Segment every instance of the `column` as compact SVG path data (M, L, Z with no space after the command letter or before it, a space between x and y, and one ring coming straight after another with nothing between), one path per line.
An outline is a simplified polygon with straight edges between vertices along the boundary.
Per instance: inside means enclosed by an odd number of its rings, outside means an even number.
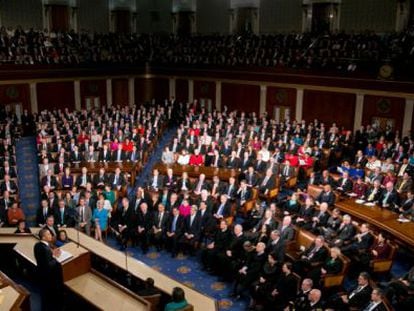
M30 101L31 113L38 113L38 109L37 94L37 89L36 84L37 83L33 82L29 84L30 94Z
M135 79L132 77L128 79L128 98L129 106L131 107L135 105Z
M80 111L81 109L81 95L80 86L80 82L79 80L75 80L74 83L74 90L75 106L75 110Z
M188 80L188 102L191 103L194 101L194 81L192 80Z
M260 106L259 111L260 116L262 116L266 111L267 93L267 86L265 85L261 85L260 88L260 97L259 102Z
M71 29L72 29L76 32L78 32L78 8L76 7L70 7L70 13L71 15L69 19Z
M216 81L216 85L215 108L217 111L221 111L222 102L222 85L221 81Z
M411 130L413 120L414 100L414 99L406 99L406 100L403 123L402 134L403 137L409 135Z
M297 89L296 90L296 99L295 114L295 118L297 122L301 122L303 118L303 105L304 89L299 88Z
M407 26L409 22L410 16L410 1L397 1L396 6L397 4L396 16L395 32L400 32L404 30Z
M170 78L169 81L169 97L170 99L174 97L175 99L176 95L176 79L174 78Z
M364 100L364 94L356 94L355 114L354 117L354 132L360 129L362 125L363 108Z
M106 82L106 95L107 103L107 107L111 107L112 105L112 81L111 79L107 79Z

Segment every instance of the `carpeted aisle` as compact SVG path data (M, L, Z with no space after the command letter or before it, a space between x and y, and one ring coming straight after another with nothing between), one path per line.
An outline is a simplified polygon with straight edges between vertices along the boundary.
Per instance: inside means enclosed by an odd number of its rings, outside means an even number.
M147 254L143 255L141 250L136 247L129 247L127 251L130 256L145 263L149 266L180 282L205 294L216 299L219 305L219 310L224 310L237 311L246 310L248 303L247 299L233 300L230 296L232 288L230 283L224 282L220 282L217 276L213 276L201 270L199 258L195 257L185 256L180 254L175 258L171 258L170 253L163 250L158 253L155 248L151 248ZM115 239L109 238L107 242L108 245L116 249L120 248Z
M36 140L35 136L23 137L18 140L16 144L16 161L18 177L19 198L29 226L35 225L36 211L40 202L40 188L38 164L38 160Z

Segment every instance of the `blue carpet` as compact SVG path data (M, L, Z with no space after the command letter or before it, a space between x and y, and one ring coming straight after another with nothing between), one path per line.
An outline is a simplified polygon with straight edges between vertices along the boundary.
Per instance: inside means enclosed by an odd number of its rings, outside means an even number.
M170 253L163 250L159 252L153 248L145 255L136 247L128 247L128 254L132 257L143 262L149 266L176 280L209 296L217 300L219 305L219 310L225 310L236 311L245 310L248 304L247 298L235 301L230 296L232 289L232 283L220 282L217 277L209 274L201 270L200 260L195 257L185 256L180 254L175 258L171 258ZM119 246L114 239L108 238L107 245L119 250Z
M16 146L16 160L18 175L19 198L29 226L35 225L36 211L40 202L40 188L38 166L38 161L36 141L36 137L23 137L18 140Z
M144 166L141 172L136 179L136 187L140 186L144 186L151 175L153 166L157 163L161 161L162 153L164 149L172 140L177 128L173 127L167 129L164 133L159 141L158 141L156 146L150 155L149 155L147 163Z

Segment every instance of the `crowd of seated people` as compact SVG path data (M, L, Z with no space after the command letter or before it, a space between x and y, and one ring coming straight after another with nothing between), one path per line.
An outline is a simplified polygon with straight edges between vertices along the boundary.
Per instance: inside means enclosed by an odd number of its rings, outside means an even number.
M358 224L348 215L342 215L334 206L337 193L350 193L361 183L367 188L362 195L384 207L404 213L409 219L413 214L412 189L403 190L406 184L410 184L414 166L412 137L399 138L397 134L371 125L357 132L354 139L347 130L339 128L334 124L329 128L317 120L310 122L277 122L264 116L224 111L207 112L202 108L191 106L161 158L165 164L165 174L156 168L148 179L130 194L121 191L122 168L117 167L111 177L105 177L105 168L92 178L86 167L82 167L78 177L70 179L70 170L77 162L96 161L96 157L86 157L89 151L109 154L97 157L97 162L128 160L123 154L131 155L131 151L123 150L123 142L149 142L155 137L157 126L171 117L173 106L141 108L115 108L98 112L44 112L36 116L42 185L42 202L37 214L37 224L48 227L57 240L59 230L67 226L75 226L101 240L105 231L110 231L118 240L122 249L132 245L147 253L151 247L168 250L173 258L182 252L193 256L200 250L201 262L206 270L234 283L234 298L246 295L251 298L251 309L271 309L275 305L307 310L316 306L341 303L325 287L325 280L332 274L344 275L349 267L349 258L359 258L361 264L354 269L364 268L361 272L370 272L370 260L389 257L387 236L375 233L367 223ZM299 263L292 264L286 252L295 241L298 229L314 235L316 248L303 249ZM180 157L184 155L180 167L214 168L214 173L210 176L207 171L190 178L185 170L179 177L173 172ZM374 176L383 164L396 171L396 179L383 184ZM310 184L321 185L323 190L317 197L303 196L303 190ZM382 304L383 291L374 289L374 297L369 297L360 305ZM381 142L389 148L390 156L384 156L383 149L373 148ZM312 288L304 293L297 294L298 285L302 280L304 288ZM403 304L413 296L398 296L396 303ZM234 173L222 179L219 170L229 170ZM352 169L364 171L362 176L351 177ZM395 195L403 204L395 204L388 201ZM292 189L271 195L273 189Z
M408 63L413 56L413 32L410 28L400 33L379 34L367 32L357 34L338 32L322 34L300 33L265 35L226 35L199 35L184 37L171 35L137 34L101 34L84 31L79 33L71 32L40 31L31 29L26 31L20 27L13 29L2 27L0 31L0 61L15 64L88 64L92 63L139 64L147 62L158 64L200 65L278 67L313 69L326 69L353 72L370 68L376 70L383 61Z
M15 144L19 134L16 130L16 120L11 116L7 116L4 114L0 123L0 227L5 226L17 226L18 223L25 220L25 215L23 211L19 206L16 163Z

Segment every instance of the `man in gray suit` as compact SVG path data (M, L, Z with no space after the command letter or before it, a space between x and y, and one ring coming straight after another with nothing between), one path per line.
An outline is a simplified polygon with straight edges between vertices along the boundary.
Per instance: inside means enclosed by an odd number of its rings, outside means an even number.
M79 204L77 208L78 218L78 229L83 231L88 235L90 235L92 212L90 207L86 205L84 196L79 200Z

